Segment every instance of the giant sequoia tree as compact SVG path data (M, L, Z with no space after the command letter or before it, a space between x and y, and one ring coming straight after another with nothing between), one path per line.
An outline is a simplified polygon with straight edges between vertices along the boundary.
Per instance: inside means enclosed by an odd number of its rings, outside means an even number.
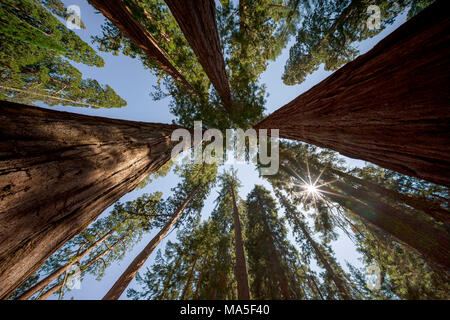
M225 68L225 64L220 43L217 27L215 5L214 0L203 0L192 2L186 2L182 0L166 0L166 2L184 34L203 67L203 68L224 102L226 109L230 111L232 107L232 103L230 89Z
M0 245L0 297L6 297L33 273L54 252L62 245L89 225L101 213L123 195L132 190L145 178L169 160L173 144L170 139L172 131L178 127L171 125L125 121L60 112L6 102L1 102L0 109L0 134L1 138L0 183L1 240Z
M144 28L140 22L134 19L131 9L119 0L112 0L107 2L94 0L88 0L95 8L101 12L137 46L146 53L148 57L154 61L160 68L166 72L182 85L187 92L192 93L193 89L191 85L179 71L172 64L169 56L159 45L153 36Z
M448 244L450 240L446 227L431 218L423 212L409 207L402 203L401 199L395 200L383 193L378 194L376 189L371 190L363 183L358 183L353 179L339 177L331 172L336 172L336 164L331 161L335 155L328 156L329 152L316 153L313 148L300 144L293 144L283 147L280 153L280 170L276 175L268 177L276 189L284 190L289 193L296 196L298 204L306 205L313 202L315 209L323 207L322 218L328 223L332 217L333 212L327 209L327 202L334 203L358 216L367 223L389 234L400 242L405 243L416 250L431 266L441 271L448 272L449 260Z
M66 243L46 261L44 265L36 272L36 276L47 275L36 284L25 283L14 292L11 298L23 300L28 299L35 295L35 299L43 299L58 291L61 298L65 292L65 280L70 267L75 264L79 267L79 277L81 278L88 273L100 280L105 273L105 269L124 256L127 251L131 250L144 234L153 227L160 208L161 192L153 194L145 194L134 200L123 203L116 203L113 210L108 216L99 219L85 230ZM42 294L34 295L41 290ZM55 284L49 288L51 283Z
M450 138L449 120L450 116L448 105L450 80L447 72L441 72L450 67L449 35L448 30L450 21L444 7L444 1L438 1L401 26L367 53L354 60L308 91L273 113L255 127L262 129L279 129L281 138L295 139L335 150L344 155L369 161L383 167L439 184L450 186L449 142Z

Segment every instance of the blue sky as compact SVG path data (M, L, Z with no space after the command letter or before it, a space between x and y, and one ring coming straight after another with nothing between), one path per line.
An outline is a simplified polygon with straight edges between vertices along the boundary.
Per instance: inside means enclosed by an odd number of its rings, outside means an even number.
M90 67L80 64L73 63L83 74L83 78L93 78L104 84L108 84L124 99L129 103L126 107L115 109L94 109L64 106L51 107L52 109L90 115L121 119L140 121L170 123L174 118L169 111L169 98L154 102L150 96L152 85L156 84L156 78L150 74L149 70L144 69L139 61L122 55L115 56L101 52L97 52L105 61L105 66L101 68ZM266 84L268 94L265 113L270 113L282 106L321 81L332 73L325 71L321 68L308 77L302 84L294 86L287 86L283 84L281 77L289 52L289 48L293 43L292 41L275 62L271 62L261 78L261 82ZM84 278L81 289L75 289L66 294L65 299L100 299L106 293L132 260L154 235L157 230L144 236L140 242L123 259L107 269L104 277L99 281L88 275ZM86 42L91 43L91 36L101 34L101 26L104 21L104 17L97 13L86 1L64 0L65 6L78 5L81 10L81 17L86 26L86 30L74 30ZM263 185L270 190L272 190L268 182L259 177L258 173L251 164L237 164L238 175L242 183L242 187L239 191L240 197L245 198L255 184ZM158 179L142 190L136 190L122 197L121 201L133 200L144 193L162 191L165 198L170 195L170 189L178 183L178 177L171 172L166 177ZM339 263L345 268L345 260L357 266L362 266L358 259L358 254L350 240L342 234L332 245ZM358 44L361 53L365 53L383 38L394 30L407 19L404 13L392 24L375 37L362 42ZM213 202L218 194L215 188L206 201L202 214L202 218L207 218L213 207ZM350 167L364 164L362 161L346 158ZM162 250L168 240L174 240L176 233L172 232L159 246ZM143 271L152 264L156 251L140 270ZM134 279L129 287L139 288ZM126 292L120 297L126 300ZM110 211L109 207L102 215L106 214ZM38 103L39 106L46 107L43 103ZM56 299L55 295L49 299ZM229 170L229 165L224 167Z

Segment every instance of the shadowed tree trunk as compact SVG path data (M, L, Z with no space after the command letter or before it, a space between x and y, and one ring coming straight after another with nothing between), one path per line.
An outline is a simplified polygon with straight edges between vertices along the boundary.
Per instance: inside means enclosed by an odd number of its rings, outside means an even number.
M202 66L215 88L224 102L226 110L231 111L232 100L230 89L226 72L224 59L222 53L216 21L215 6L214 0L198 0L194 1L176 0L165 0L173 15L177 21L185 37L188 41Z
M166 72L181 84L187 92L192 93L193 89L191 85L179 71L172 64L168 55L158 44L155 39L141 24L133 18L130 9L124 5L121 0L109 0L107 1L93 0L88 1L107 18L124 34L136 45L142 49L146 53L148 57L154 61Z
M115 230L111 230L101 238L95 242L85 250L76 256L75 259L72 259L67 263L56 270L40 281L32 287L23 293L23 294L16 298L16 300L27 300L37 292L43 289L55 279L62 274L68 270L73 264L77 263L111 235Z
M362 159L392 170L439 184L450 186L450 76L447 71L450 67L450 18L445 7L445 1L438 1L400 27L371 50L348 64L314 87L270 115L254 127L261 129L279 129L281 138L293 139L332 149L350 157Z
M347 181L364 187L366 191L375 192L389 199L389 198L409 206L426 214L443 223L448 227L450 226L450 211L431 201L425 198L419 198L415 196L401 193L384 187L366 179L356 177L343 171L330 168L330 171Z
M267 236L267 242L269 246L271 252L270 253L272 265L273 270L277 273L278 279L283 297L284 300L290 300L291 298L288 281L285 274L284 269L282 266L280 257L278 252L275 246L273 236L272 238L272 233L267 222L265 215L263 217L263 225L265 232Z
M389 234L402 243L416 250L422 257L426 261L434 268L439 271L448 273L450 269L450 251L448 250L450 241L450 234L443 228L423 219L416 214L398 209L374 197L373 193L362 188L356 188L343 181L336 181L329 185L324 185L320 187L321 195L347 209L363 219L367 223ZM298 173L289 167L284 166L282 167L299 179L299 183L303 183ZM335 181L334 176L330 175L325 171L322 175L323 181ZM318 172L311 172L311 175L318 177Z
M233 202L233 216L234 222L235 244L236 268L236 274L238 290L238 300L249 300L250 298L248 279L248 275L244 250L241 225L239 217L239 212L237 206L235 194L234 185L232 185L230 189L231 189L231 193Z
M139 270L149 257L158 244L160 243L172 227L177 221L183 212L190 202L194 197L199 188L200 187L196 187L172 216L158 233L136 257L122 274L105 296L104 295L103 300L117 300L125 290L129 284L137 274Z
M180 127L173 125L137 122L88 116L65 112L61 112L2 101L0 105L0 290L0 298L5 298L42 265L47 258L68 240L83 230L107 208L127 193L131 191L146 177L157 170L170 159L174 144L170 139L173 130Z

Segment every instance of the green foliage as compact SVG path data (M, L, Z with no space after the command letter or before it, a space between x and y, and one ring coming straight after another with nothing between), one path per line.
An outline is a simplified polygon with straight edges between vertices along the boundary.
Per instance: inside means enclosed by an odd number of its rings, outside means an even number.
M109 22L103 25L103 36L93 38L100 50L116 54L120 52L131 57L138 57L142 62L158 79L158 85L152 95L157 100L167 97L171 98L170 105L171 113L176 116L176 123L191 128L195 120L202 120L205 128L213 127L223 130L233 127L248 128L261 120L265 102L265 87L258 83L260 74L266 70L268 61L273 60L281 53L293 31L298 20L298 1L289 1L285 3L279 0L265 1L246 1L242 19L236 19L239 10L232 1L222 1L222 5L217 7L217 19L220 39L222 44L233 101L232 112L228 113L224 108L223 103L207 77L169 10L162 0L149 0L145 1L127 1L127 6L132 10L134 17L144 25L156 39L159 46L167 52L172 64L180 71L193 86L195 94L189 94L177 82L167 75L136 46ZM245 30L241 30L241 20L245 23Z
M104 107L108 108L125 106L126 102L116 94L109 85L100 85L95 79L82 79L81 73L68 62L70 60L90 66L103 67L104 62L87 43L83 42L74 32L69 30L53 15L43 7L48 5L49 10L58 16L64 18L66 14L63 4L58 0L47 1L27 0L13 1L2 1L0 8L0 40L2 44L2 50L0 54L0 64L1 78L0 99L29 104L35 101L42 101L51 106L59 104L84 107L89 105L95 108Z
M302 25L299 29L296 38L296 43L291 47L289 56L282 79L285 84L290 85L300 84L323 64L325 70L336 70L343 65L353 60L360 53L356 47L357 42L373 37L383 30L406 8L412 6L407 16L411 17L434 1L400 0L347 0L343 1L333 0L320 1L313 0L310 9L305 8L302 18ZM371 30L367 27L367 21L370 16L366 9L371 5L379 6L381 13L381 23L380 28Z
M301 299L305 297L306 275L296 249L287 239L287 231L284 224L284 220L280 219L277 214L278 210L275 201L267 190L263 187L257 185L249 194L246 202L248 219L247 226L247 239L246 246L248 253L249 272L251 275L251 286L252 297L256 299ZM279 288L283 287L283 281L286 282L288 294Z
M163 211L164 205L163 201L161 200L162 194L158 192L153 194L145 194L135 200L124 203L116 203L110 214L103 218L99 219L82 232L67 242L58 251L53 254L37 272L14 293L13 297L17 296L37 282L41 275L47 275L52 273L62 266L70 262L77 260L78 255L96 242L109 232L112 232L108 238L98 245L85 257L77 263L81 271L80 278L82 279L86 274L90 274L100 280L104 275L107 268L114 263L122 259L126 253L130 251L141 239L144 234L159 225L156 218ZM54 280L53 284L49 284L48 288L55 284L62 283L65 273ZM62 296L70 289L63 286L61 296Z
M442 201L449 189L370 165L347 171L334 152L323 150L301 143L282 143L280 153L280 170L277 175L268 177L285 209L285 214L302 249L302 255L308 259L311 255L311 246L307 243L301 226L310 231L305 221L312 217L315 232L320 232L322 241L320 245L321 250L348 285L353 296L366 299L441 299L446 297L448 282L447 276L435 271L411 248L400 242L382 230L376 228L366 221L363 216L353 212L346 205L347 201L358 201L369 204L375 215L381 207L377 204L383 203L401 210L412 219L417 219L417 224L430 224L440 229L440 224L430 218L428 208L432 207L449 208ZM362 255L366 267L374 263L381 269L383 277L381 290L377 291L370 290L365 283L363 271L350 266L351 276L342 272L340 266L333 262L330 241L336 239L336 227L345 233L355 244ZM320 185L319 195L315 200L304 191L304 181L309 182L309 176ZM323 275L324 282L320 285L323 296L333 299L337 297L333 284L327 284L327 273ZM405 203L405 196L409 199L415 199L426 206L417 206L415 202ZM345 201L330 200L333 193ZM301 206L309 216L297 214ZM364 193L370 194L371 199L361 198Z

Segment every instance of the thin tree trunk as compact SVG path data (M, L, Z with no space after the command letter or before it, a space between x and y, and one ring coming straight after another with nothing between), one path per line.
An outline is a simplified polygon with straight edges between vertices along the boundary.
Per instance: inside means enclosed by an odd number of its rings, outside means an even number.
M104 295L103 300L117 300L121 295L136 275L142 266L156 247L163 239L172 227L177 221L187 206L194 197L200 186L197 186L185 200L183 203L158 233L136 257L130 264L126 270L122 274L105 296Z
M101 259L107 254L111 251L127 237L123 237L115 242L115 243L93 259L88 262L83 266L82 266L78 272L74 274L74 276L78 275L88 269L91 265L95 263ZM64 282L59 282L53 286L48 290L37 298L37 300L44 300L46 299L53 294L63 287Z
M189 272L188 278L184 288L183 289L182 296L181 294L180 300L185 300L186 295L187 291L191 284L193 275L195 270L195 267L197 263L198 257L196 257L194 262Z
M239 212L237 206L234 185L231 185L231 192L233 203L233 216L234 222L235 244L236 266L236 274L238 289L238 300L250 300L250 294L248 280L248 276L245 255L243 243L241 225L239 217Z
M199 298L199 289L203 279L204 270L205 266L205 260L203 260L202 266L199 272L199 275L196 284L196 286L194 294L193 299L198 300Z
M171 281L172 281L173 275L175 271L176 270L177 270L181 262L181 256L179 253L176 260L176 263L170 267L170 272L169 274L164 280L162 293L159 295L158 299L161 300L168 299L167 295L167 291Z
M445 7L446 1L438 1L401 26L367 53L354 60L311 89L272 114L254 127L261 129L279 129L281 138L293 139L332 149L350 157L362 159L392 170L439 184L450 186L450 78L449 73L443 70L450 70L450 18Z
M321 300L325 300L325 299L322 294L316 282L312 276L307 276L310 282L311 283L312 283L314 287L321 299Z
M111 230L84 251L76 256L75 259L71 260L66 264L62 266L53 272L26 291L23 294L16 298L16 300L27 300L37 292L43 289L55 279L66 271L70 267L74 264L78 262L84 257L88 254L100 244L104 242L115 230Z
M296 219L297 224L301 229L303 233L306 237L308 241L312 246L318 259L322 264L332 279L336 286L339 292L339 295L345 300L352 300L349 294L346 286L340 277L336 275L336 274L326 258L324 256L319 248L317 244L312 238L303 223L295 216L295 221Z
M173 15L177 21L185 37L191 46L204 70L222 99L227 110L231 112L232 99L229 85L217 27L214 0L198 0L194 1L176 0L165 0Z
M124 34L136 45L142 49L146 53L148 57L154 61L166 72L181 84L187 92L192 93L193 89L190 83L185 78L172 64L168 55L158 44L152 35L144 28L142 24L134 19L129 8L125 6L121 0L109 0L107 1L93 0L88 1L107 18Z
M274 241L265 216L264 215L264 219L263 223L266 234L268 237L267 241L269 245L271 253L271 258L273 266L278 276L278 280L280 284L282 295L283 293L283 299L290 300L291 296L287 279L283 269L279 255L274 243Z
M4 299L41 266L48 257L67 241L87 227L101 213L125 194L131 191L146 177L157 170L170 159L171 150L174 145L170 139L172 131L180 127L172 125L126 121L61 112L8 102L0 101L0 291L0 299Z
M156 21L153 15L145 9L143 9L144 14L150 21L158 23L158 21ZM169 43L171 40L168 34L161 30L159 30L160 35L164 38L165 41Z

